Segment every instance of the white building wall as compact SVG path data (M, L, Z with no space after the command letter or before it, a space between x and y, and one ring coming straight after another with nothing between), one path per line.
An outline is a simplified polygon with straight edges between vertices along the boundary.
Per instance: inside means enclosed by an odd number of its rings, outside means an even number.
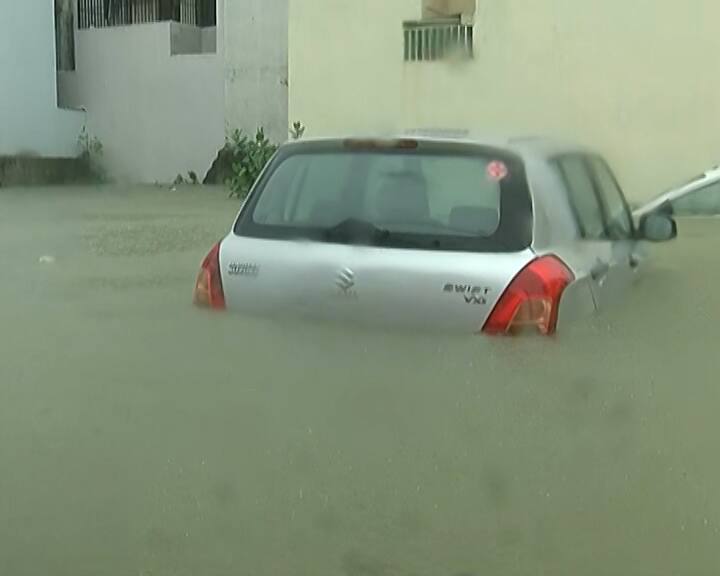
M282 142L288 139L288 0L225 0L224 21L226 31L225 38L225 85L226 123L230 129L239 128L253 135L258 127L262 126L273 141Z
M57 93L55 51L54 0L0 0L0 156L31 155L46 157L75 157L78 152L78 137L84 121L83 113L61 110L57 108Z
M79 30L76 34L76 71L60 73L60 90L63 106L82 107L88 111L88 131L103 144L103 162L110 178L141 182L168 182L193 170L202 179L222 145L225 137L223 66L221 44L217 53L171 55L171 36L182 37L181 25L164 22L101 29Z

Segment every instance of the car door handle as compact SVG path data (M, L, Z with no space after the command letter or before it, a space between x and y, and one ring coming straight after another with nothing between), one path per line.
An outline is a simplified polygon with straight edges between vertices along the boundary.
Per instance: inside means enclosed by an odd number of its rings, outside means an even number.
M592 268L590 273L593 280L599 283L603 283L607 277L610 270L610 267L608 263L602 261L598 261L594 267Z

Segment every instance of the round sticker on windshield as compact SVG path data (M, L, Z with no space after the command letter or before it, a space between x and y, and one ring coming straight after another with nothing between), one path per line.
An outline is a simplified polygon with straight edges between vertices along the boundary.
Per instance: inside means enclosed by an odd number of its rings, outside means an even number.
M487 167L487 175L490 180L494 182L499 182L503 180L508 176L509 172L507 166L504 162L496 160L489 163Z

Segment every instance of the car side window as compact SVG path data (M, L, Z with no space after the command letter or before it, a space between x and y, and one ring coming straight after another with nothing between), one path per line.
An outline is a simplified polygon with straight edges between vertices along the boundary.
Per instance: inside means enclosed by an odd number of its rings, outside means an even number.
M679 198L672 203L675 215L716 215L720 214L720 182L717 182Z
M567 156L559 159L557 163L566 185L570 202L577 218L580 231L583 238L590 239L599 239L605 237L605 227L602 214L593 179L583 158L579 156Z
M632 218L629 212L625 198L613 174L605 161L597 156L590 160L590 164L599 189L600 195L607 221L607 228L609 237L616 240L632 238L633 230Z

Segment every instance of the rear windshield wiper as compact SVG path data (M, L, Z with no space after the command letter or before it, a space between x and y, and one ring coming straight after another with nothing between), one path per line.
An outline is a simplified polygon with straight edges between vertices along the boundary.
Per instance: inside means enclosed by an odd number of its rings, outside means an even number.
M355 218L349 218L328 229L323 232L324 240L331 242L339 242L351 244L367 244L369 245L380 244L390 239L391 233L387 230L379 227L370 222Z
M322 237L327 242L398 248L417 249L432 249L436 250L447 249L446 243L453 244L452 238L447 239L415 233L399 232L391 231L364 220L355 218L349 218L332 227L322 231Z

